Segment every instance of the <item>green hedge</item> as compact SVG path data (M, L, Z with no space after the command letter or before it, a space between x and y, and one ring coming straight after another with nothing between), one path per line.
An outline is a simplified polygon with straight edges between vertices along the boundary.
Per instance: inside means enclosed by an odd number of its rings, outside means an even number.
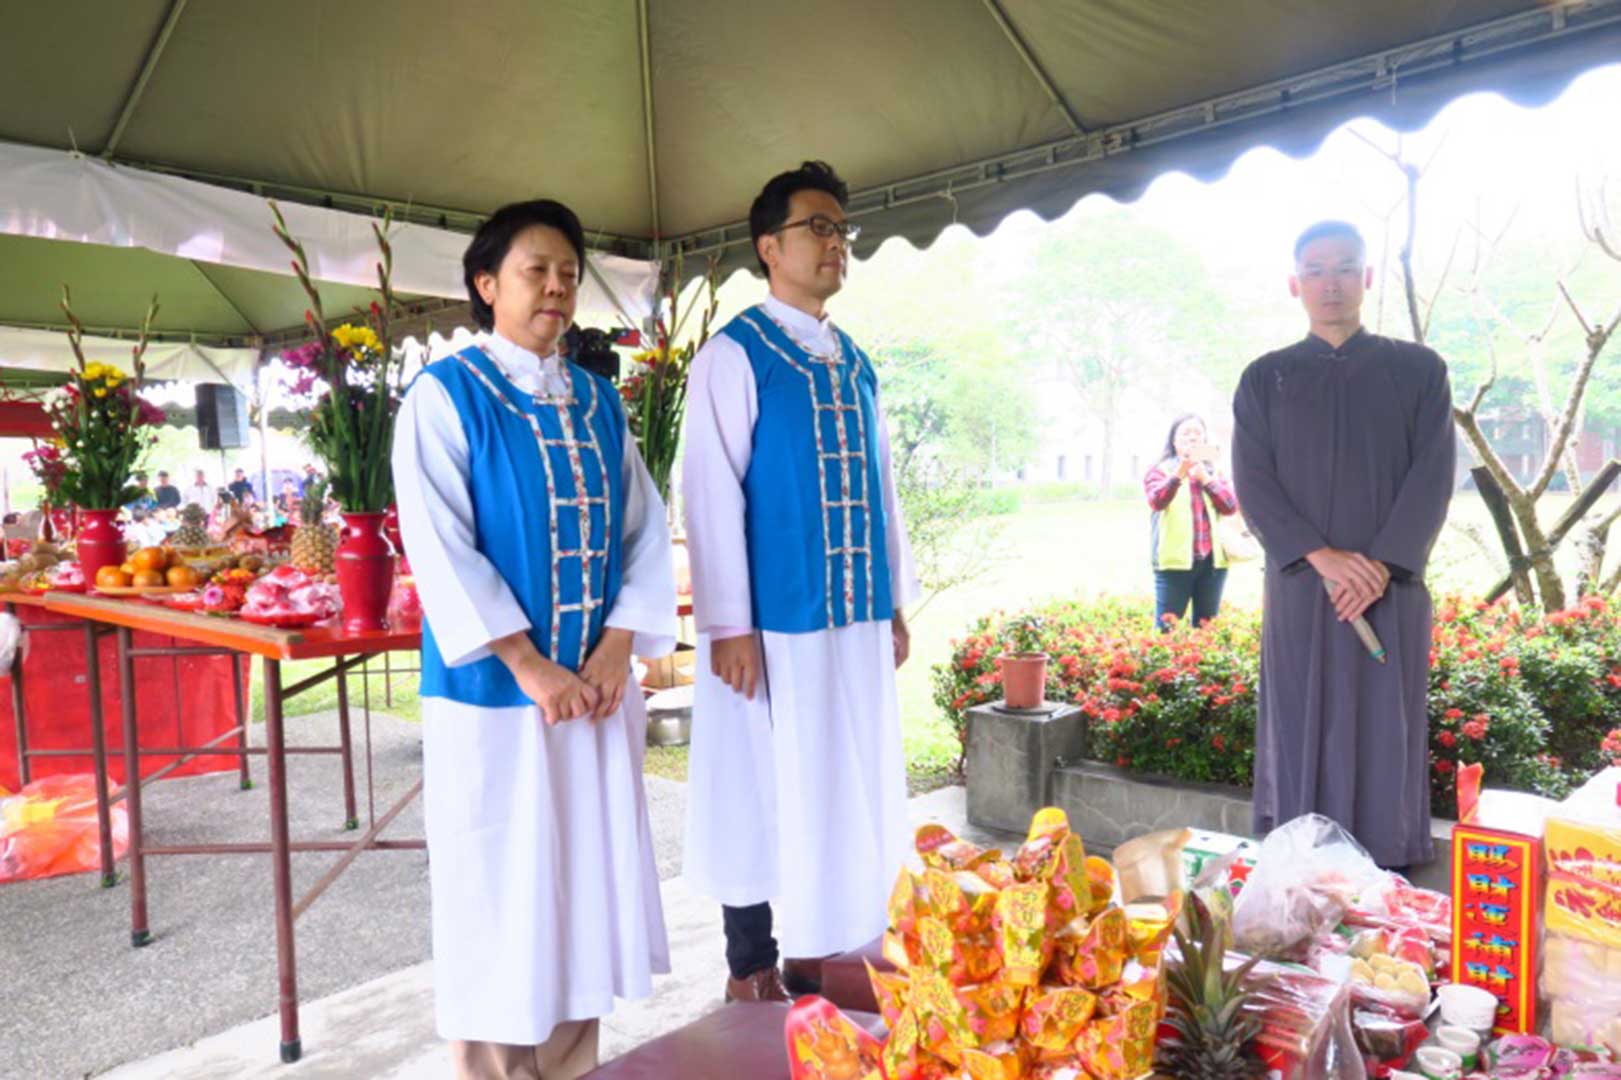
M996 658L1011 647L1013 634L1033 628L1049 656L1047 697L1077 703L1091 720L1090 756L1123 768L1182 779L1249 786L1253 770L1260 635L1259 614L1231 609L1203 628L1178 625L1164 635L1153 630L1151 608L1119 600L1055 601L1029 611L986 615L955 643L952 658L932 670L935 700L964 739L967 708L1002 697ZM1545 617L1523 613L1505 603L1487 607L1446 597L1436 604L1429 701L1433 807L1441 817L1455 814L1454 777L1460 764L1481 762L1489 784L1560 797L1599 768L1621 760L1621 620L1604 600L1591 596L1574 609Z

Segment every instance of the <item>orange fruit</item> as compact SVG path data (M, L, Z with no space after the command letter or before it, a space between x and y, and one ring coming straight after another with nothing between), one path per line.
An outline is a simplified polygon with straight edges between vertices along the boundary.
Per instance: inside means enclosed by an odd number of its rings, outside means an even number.
M169 568L166 576L167 584L172 587L189 589L194 588L200 583L200 577L194 568L185 564L178 564Z
M134 586L139 588L160 587L165 585L165 575L161 570L153 569L139 569L134 575L130 583Z
M167 565L167 553L160 547L147 547L139 550L131 557L130 561L136 571L163 571Z
M109 565L104 565L97 570L95 582L96 587L113 588L128 587L131 583L131 576L125 573L119 566Z
M118 567L119 571L126 576L132 577L135 572L135 567L131 562L127 561Z

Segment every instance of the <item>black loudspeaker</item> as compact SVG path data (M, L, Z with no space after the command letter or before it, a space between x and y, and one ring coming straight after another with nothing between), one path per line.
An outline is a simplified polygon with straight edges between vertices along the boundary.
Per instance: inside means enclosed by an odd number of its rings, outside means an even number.
M229 385L203 383L196 386L196 413L200 447L207 450L234 449L248 446L250 429L245 396Z

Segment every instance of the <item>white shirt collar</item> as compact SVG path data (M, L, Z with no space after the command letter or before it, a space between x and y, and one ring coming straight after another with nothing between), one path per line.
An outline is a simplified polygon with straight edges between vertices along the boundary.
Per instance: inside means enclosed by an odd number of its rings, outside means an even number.
M493 330L487 336L484 343L493 358L506 375L515 379L525 376L538 379L544 375L557 373L561 367L561 360L555 351L544 358L512 342Z
M791 336L802 343L819 343L830 339L832 331L831 317L825 314L819 319L768 294L762 304L768 313L788 330Z

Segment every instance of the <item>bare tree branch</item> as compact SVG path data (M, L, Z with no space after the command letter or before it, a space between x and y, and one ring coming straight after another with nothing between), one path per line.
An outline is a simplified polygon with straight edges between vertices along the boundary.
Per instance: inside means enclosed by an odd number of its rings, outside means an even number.
M1439 278L1426 308L1423 319L1423 334L1427 336L1436 305L1443 292L1446 281L1451 271L1463 234L1463 230L1461 226L1455 233L1453 241Z
M1621 321L1621 309L1607 326L1591 330L1561 281L1559 288L1579 321L1587 331L1587 351L1572 382L1565 406L1550 440L1548 456L1529 492L1533 499L1539 497L1548 485L1574 429L1578 411L1595 364L1616 327Z

